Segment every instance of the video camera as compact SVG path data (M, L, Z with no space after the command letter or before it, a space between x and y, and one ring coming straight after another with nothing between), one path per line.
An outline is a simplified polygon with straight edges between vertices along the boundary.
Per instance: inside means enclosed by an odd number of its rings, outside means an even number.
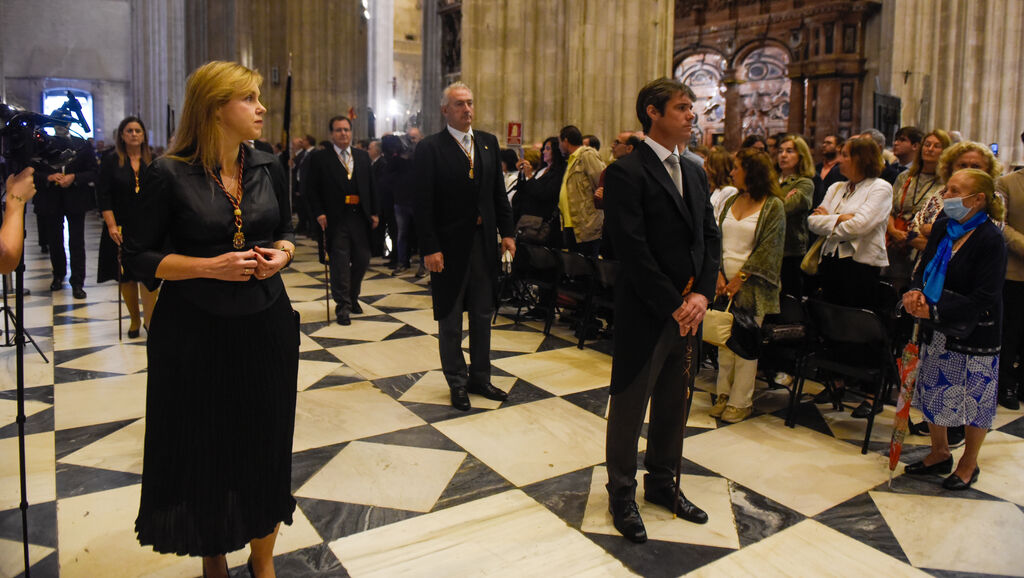
M79 137L47 134L44 129L48 128L61 129L69 129L71 124L79 124L86 133L91 130L83 115L81 105L71 91L67 91L68 100L50 116L26 111L0 102L0 153L6 160L12 171L16 172L27 166L57 171L72 160L85 141Z

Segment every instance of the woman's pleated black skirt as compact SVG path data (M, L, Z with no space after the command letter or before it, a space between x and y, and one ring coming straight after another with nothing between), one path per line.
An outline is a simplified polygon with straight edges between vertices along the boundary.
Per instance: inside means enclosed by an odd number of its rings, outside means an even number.
M296 503L291 494L291 455L296 399L298 360L298 323L285 292L265 311L238 317L221 317L204 312L171 291L164 291L155 309L148 344L148 378L144 462L140 511L135 525L140 543L162 553L195 556L212 556L241 549L248 541L269 535L279 522L291 524Z

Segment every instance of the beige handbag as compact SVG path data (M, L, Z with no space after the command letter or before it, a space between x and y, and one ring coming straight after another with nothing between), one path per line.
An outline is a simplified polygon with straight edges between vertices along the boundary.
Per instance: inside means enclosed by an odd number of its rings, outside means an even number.
M724 311L713 309L709 309L706 313L703 319L702 338L703 341L718 347L724 347L731 337L734 318L733 314L729 313L733 299L731 297L728 304Z
M819 237L812 245L802 260L800 266L801 270L805 273L812 276L817 275L819 264L821 260L823 245L826 237Z

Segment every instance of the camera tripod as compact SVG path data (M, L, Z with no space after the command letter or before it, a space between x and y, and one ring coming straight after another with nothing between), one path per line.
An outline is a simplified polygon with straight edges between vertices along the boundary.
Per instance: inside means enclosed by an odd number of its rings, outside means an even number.
M46 363L50 362L30 334L21 327L19 318L16 313L12 309L8 300L9 286L7 275L2 275L2 306L0 306L0 311L3 315L4 329L4 341L1 347L12 347L21 333L21 339L26 340L33 346ZM22 288L20 287L15 290L14 296L16 300L23 299ZM23 265L13 275L22 276ZM15 332L12 336L12 328Z

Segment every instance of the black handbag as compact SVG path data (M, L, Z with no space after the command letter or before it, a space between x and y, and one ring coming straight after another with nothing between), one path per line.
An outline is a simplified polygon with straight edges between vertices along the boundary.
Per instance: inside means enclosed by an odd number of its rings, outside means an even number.
M725 343L726 347L741 358L749 360L756 360L759 356L761 344L761 330L754 317L749 311L732 305L731 298L725 308L732 317L731 330ZM715 310L722 310L716 306Z
M543 245L547 243L551 233L551 224L550 219L546 220L541 217L534 215L522 215L516 225L516 239L523 242L540 245Z

